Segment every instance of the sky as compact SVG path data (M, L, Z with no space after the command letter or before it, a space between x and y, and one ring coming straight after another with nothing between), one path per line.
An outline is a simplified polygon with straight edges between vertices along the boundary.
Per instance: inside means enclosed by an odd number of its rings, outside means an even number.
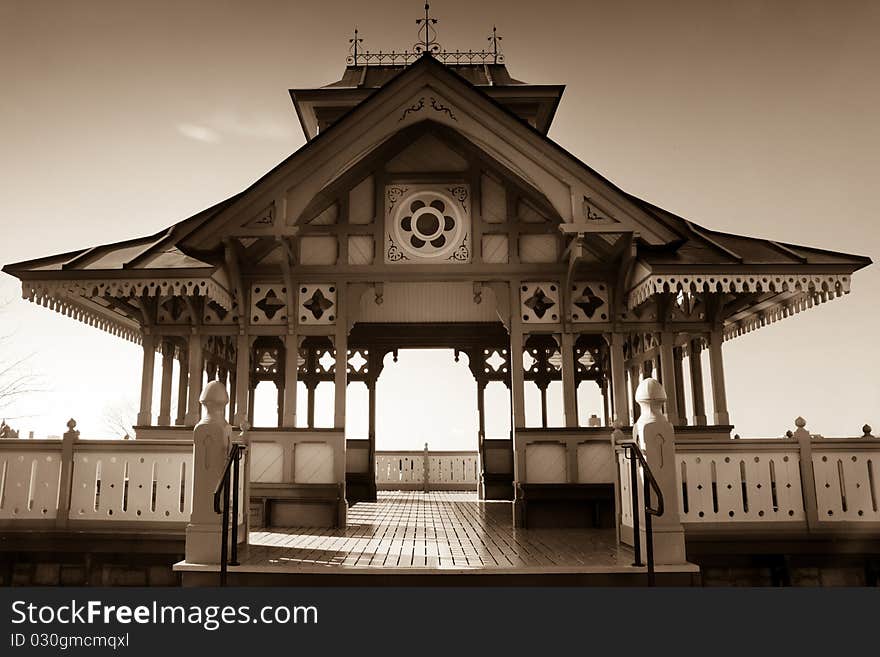
M448 49L483 48L492 25L497 25L511 75L527 82L568 85L549 136L624 189L708 228L870 256L880 253L877 192L880 169L880 75L880 3L869 1L706 1L458 2L433 2L440 42ZM169 1L0 1L0 264L8 263L153 233L243 189L305 142L286 90L325 84L341 77L351 31L357 25L368 49L402 49L413 45L422 2ZM876 336L880 318L880 270L876 264L854 276L853 293L724 344L730 418L742 436L779 436L802 414L809 430L831 436L858 435L866 422L880 429L880 380ZM138 397L141 348L24 301L16 280L2 275L0 298L11 300L0 313L0 362L30 354L29 369L41 378L40 391L0 411L17 427L41 436L62 434L67 418L75 417L84 436L105 436L108 413ZM420 448L423 434L412 429L440 408L447 424L448 449L471 440L475 426L472 389L459 386L452 355L435 352L403 358L379 385L380 445ZM438 386L425 373L446 364Z

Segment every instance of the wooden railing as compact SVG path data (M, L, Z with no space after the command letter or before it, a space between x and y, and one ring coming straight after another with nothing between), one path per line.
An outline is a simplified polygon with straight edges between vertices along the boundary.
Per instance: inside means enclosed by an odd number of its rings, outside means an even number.
M385 490L476 490L479 479L479 456L477 451L429 451L427 443L423 451L376 451L376 466L377 488Z
M118 527L131 524L141 527L182 528L190 517L192 501L192 442L161 440L81 440L73 422L62 440L0 440L0 526L18 525L51 528L86 528L99 524L106 527L108 523Z

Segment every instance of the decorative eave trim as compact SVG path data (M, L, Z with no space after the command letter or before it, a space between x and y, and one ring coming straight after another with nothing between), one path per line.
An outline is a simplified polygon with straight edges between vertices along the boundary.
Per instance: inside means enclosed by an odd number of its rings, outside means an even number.
M231 310L233 303L231 295L227 288L213 277L200 277L196 278L165 278L153 279L139 278L80 280L26 280L22 282L23 297L30 299L47 297L69 299L77 297L85 298L109 296L117 297L166 296L202 296L214 301L226 310Z
M807 296L830 295L838 296L849 293L851 276L847 274L829 274L761 273L757 274L729 273L688 273L686 274L651 274L629 291L628 298L628 306L631 310L647 301L653 294L683 292L699 293L804 292Z
M810 289L795 297L780 303L725 326L723 330L723 340L726 341L798 313L812 307L849 293L848 284L845 289L823 290Z
M27 282L23 284L23 298L89 325L137 344L141 344L141 331L137 323L124 317L112 318L108 316L108 310L84 297L72 298L66 296L64 292L59 290L51 294L44 289L31 288Z

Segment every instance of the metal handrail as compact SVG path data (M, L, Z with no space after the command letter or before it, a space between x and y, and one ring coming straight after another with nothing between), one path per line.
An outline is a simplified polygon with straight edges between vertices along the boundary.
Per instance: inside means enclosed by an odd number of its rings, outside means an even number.
M241 457L246 448L245 443L233 443L230 448L229 454L221 476L214 491L213 504L215 513L222 513L221 541L220 586L226 586L228 565L239 565L238 558L238 520L240 469ZM230 491L232 498L232 535L231 560L229 553ZM230 473L232 480L230 487Z
M630 464L630 468L633 526L633 547L635 559L633 565L639 567L647 565L648 586L655 586L655 574L653 548L653 535L652 516L662 516L664 512L664 501L662 491L651 470L638 444L634 441L618 442L617 446L626 451ZM640 464L644 474L644 502L646 542L646 565L641 562L641 539L639 533L639 522L638 468ZM652 489L656 495L657 503L656 507L651 506L651 493Z

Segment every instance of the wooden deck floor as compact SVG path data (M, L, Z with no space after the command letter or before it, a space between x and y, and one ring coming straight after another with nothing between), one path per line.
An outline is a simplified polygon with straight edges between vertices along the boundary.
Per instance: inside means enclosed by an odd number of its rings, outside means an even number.
M251 532L249 545L241 556L242 567L281 567L288 570L340 569L378 569L483 570L518 571L533 569L549 571L631 567L632 551L616 544L614 530L540 529L513 529L511 504L504 502L480 502L474 493L454 492L379 492L378 503L357 503L349 511L347 528L337 530L317 528L273 528Z

